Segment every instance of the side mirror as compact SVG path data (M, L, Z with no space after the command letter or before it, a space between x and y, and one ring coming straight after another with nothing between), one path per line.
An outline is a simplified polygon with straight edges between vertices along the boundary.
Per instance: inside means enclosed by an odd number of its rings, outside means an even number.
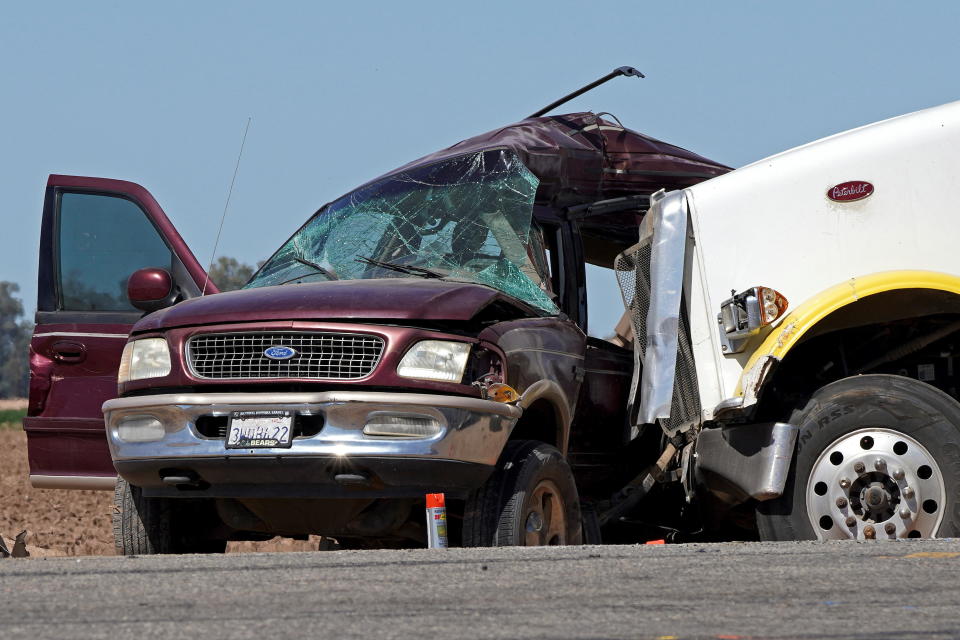
M170 306L176 301L177 294L174 287L172 277L167 270L159 268L150 267L137 270L129 278L127 284L127 296L134 307L148 313Z

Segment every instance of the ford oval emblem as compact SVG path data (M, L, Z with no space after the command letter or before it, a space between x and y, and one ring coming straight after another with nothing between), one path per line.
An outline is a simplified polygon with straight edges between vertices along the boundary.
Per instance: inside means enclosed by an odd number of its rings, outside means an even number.
M287 360L297 355L297 351L292 348L285 346L271 346L263 352L265 357L274 360Z
M866 181L855 180L845 182L832 187L827 192L827 197L831 200L837 202L850 202L865 199L874 193L874 187L871 183Z

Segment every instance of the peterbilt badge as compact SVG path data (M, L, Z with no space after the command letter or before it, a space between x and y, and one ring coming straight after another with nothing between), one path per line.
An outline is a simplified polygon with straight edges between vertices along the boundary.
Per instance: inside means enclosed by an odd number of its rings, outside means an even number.
M829 199L836 202L850 202L865 199L874 193L874 187L870 182L858 180L844 182L834 186L827 190L826 194Z

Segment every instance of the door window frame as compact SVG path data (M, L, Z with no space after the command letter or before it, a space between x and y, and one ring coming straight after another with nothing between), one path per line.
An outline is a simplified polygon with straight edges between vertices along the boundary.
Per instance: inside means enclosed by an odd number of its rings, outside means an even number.
M122 199L131 202L146 219L170 254L170 264L163 267L170 272L175 286L183 293L194 287L184 286L186 282L194 284L176 251L142 202L132 195L120 192L79 187L47 186L43 216L43 229L49 232L42 237L40 251L38 300L36 315L36 324L68 323L85 324L134 324L146 314L136 309L128 310L99 310L89 311L64 309L61 276L61 217L62 195L72 193Z
M559 309L573 322L582 328L580 317L585 319L586 307L585 299L581 300L579 283L584 282L583 266L578 251L579 242L575 241L571 223L560 215L557 209L544 206L534 206L534 221L542 231L546 246L550 251L551 282Z

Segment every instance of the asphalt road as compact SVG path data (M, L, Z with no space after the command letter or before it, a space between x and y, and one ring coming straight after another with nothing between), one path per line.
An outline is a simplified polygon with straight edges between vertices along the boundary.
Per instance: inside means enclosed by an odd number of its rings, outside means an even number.
M212 639L217 638L421 638L425 639L510 638L960 638L960 540L855 543L767 543L395 551L351 551L213 556L121 557L0 560L0 638Z

